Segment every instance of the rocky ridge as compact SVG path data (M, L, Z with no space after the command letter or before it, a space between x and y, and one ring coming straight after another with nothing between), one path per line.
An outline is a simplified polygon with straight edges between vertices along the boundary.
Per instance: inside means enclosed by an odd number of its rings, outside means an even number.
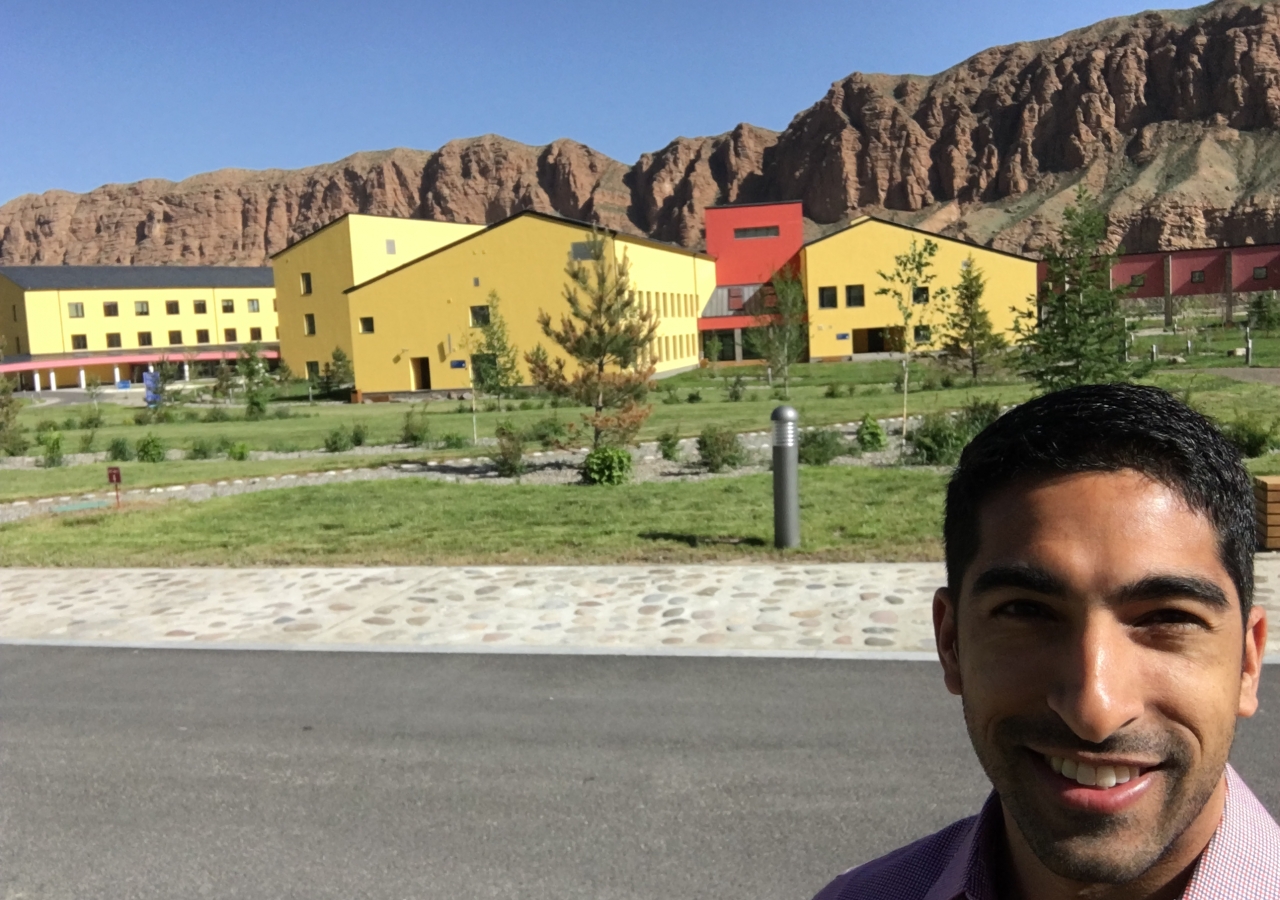
M1002 249L1033 254L1051 238L1076 185L1084 182L1107 203L1112 243L1132 251L1280 240L1280 1L1221 0L1206 6L1113 19L1051 39L990 48L933 77L851 74L779 133L744 124L721 136L678 139L628 165L568 139L537 148L492 135L450 142L434 152L406 149L358 153L338 162L296 170L221 170L174 183L157 179L102 187L84 194L56 191L20 197L0 206L0 264L263 264L271 254L347 212L487 223L526 208L558 214L691 247L701 245L703 210L711 204L799 199L814 232L821 232L867 212Z

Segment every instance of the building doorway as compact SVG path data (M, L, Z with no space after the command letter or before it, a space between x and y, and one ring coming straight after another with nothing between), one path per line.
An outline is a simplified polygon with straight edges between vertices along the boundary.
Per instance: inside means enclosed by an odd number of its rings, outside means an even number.
M413 389L423 391L431 389L430 363L429 358L424 357L411 359L412 370L414 381Z

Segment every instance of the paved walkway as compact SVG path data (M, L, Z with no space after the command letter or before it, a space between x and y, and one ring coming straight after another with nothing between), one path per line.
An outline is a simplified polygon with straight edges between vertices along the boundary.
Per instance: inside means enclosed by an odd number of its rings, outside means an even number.
M810 656L933 655L931 604L934 588L943 582L943 567L937 563L869 564L776 566L665 566L277 569L154 569L150 570L0 569L0 642L109 645L518 652L764 654ZM1280 555L1265 555L1258 562L1258 602L1269 609L1274 623L1268 651L1280 656Z

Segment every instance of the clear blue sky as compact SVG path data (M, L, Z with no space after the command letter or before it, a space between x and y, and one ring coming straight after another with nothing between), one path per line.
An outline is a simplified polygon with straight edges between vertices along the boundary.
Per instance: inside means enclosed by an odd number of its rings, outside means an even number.
M84 191L105 183L158 177L176 180L216 168L291 168L335 160L353 152L402 146L433 150L448 140L492 132L535 145L568 136L626 162L677 137L721 133L744 121L779 130L851 71L932 74L988 46L1044 37L1145 8L1138 0L1077 0L1049 3L1020 0L772 0L651 0L641 3L493 0L442 3L425 0L150 2L0 0L0 200L55 188Z

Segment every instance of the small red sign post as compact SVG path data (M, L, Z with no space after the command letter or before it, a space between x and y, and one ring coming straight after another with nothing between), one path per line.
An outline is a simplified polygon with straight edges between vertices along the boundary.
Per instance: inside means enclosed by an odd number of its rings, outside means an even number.
M107 471L108 483L115 486L116 503L117 509L120 507L120 497L121 469L118 467L108 467Z

